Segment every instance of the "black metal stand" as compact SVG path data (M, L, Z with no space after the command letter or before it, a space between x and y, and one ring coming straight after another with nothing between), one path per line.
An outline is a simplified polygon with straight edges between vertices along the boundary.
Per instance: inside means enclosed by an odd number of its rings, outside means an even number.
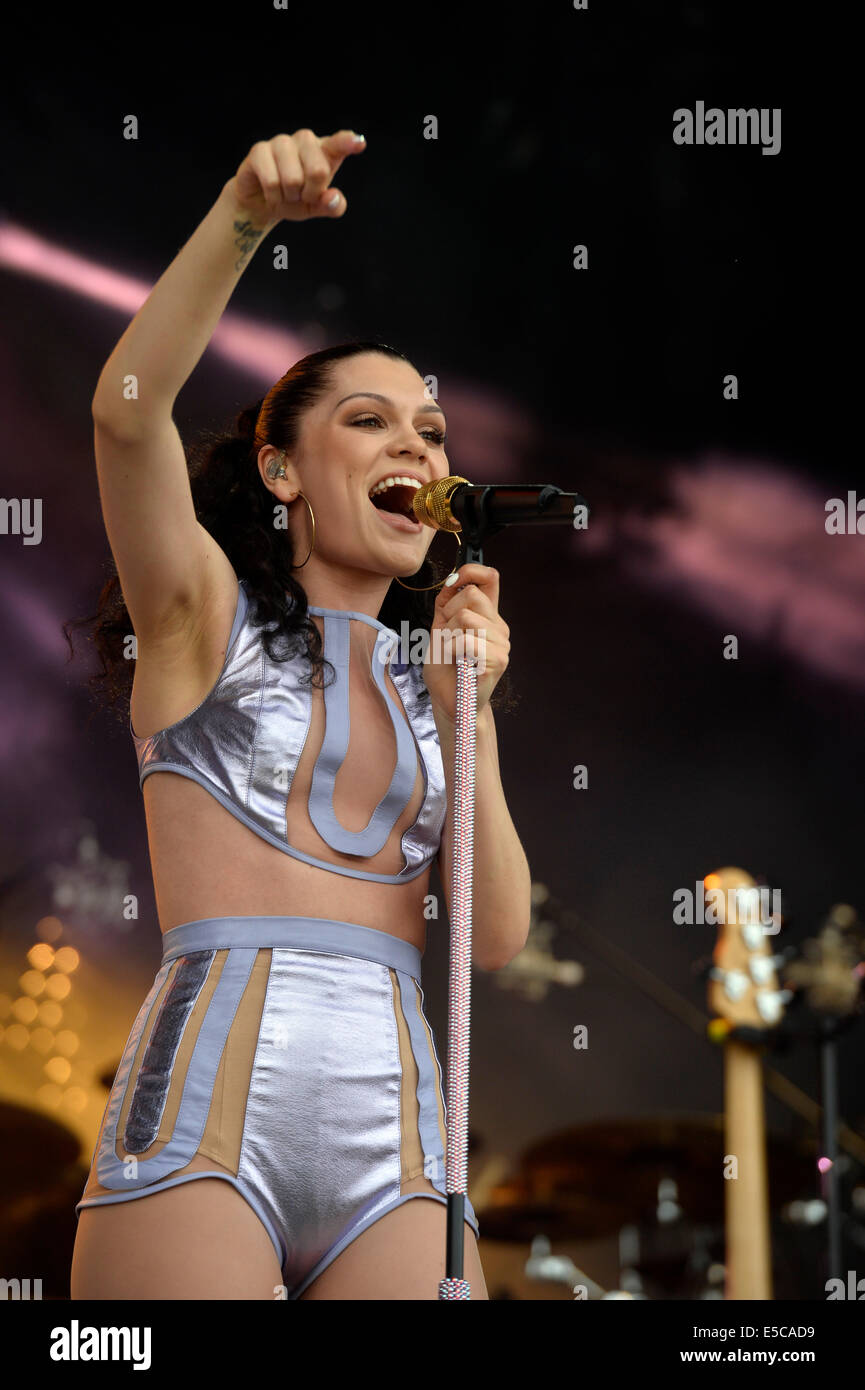
M827 1205L828 1257L827 1278L843 1278L842 1265L842 1221L838 1158L838 1133L839 1111L837 1039L840 1030L836 1021L827 1018L822 1020L819 1044L820 1071L822 1156L830 1162L821 1175L821 1194Z

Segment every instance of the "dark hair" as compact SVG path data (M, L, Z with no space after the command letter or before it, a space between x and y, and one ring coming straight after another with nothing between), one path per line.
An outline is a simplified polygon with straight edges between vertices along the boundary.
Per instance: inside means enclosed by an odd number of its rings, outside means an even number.
M289 532L273 527L273 497L263 483L257 465L258 452L267 442L291 452L296 446L303 414L315 405L331 384L333 363L362 353L375 352L414 365L397 349L376 341L354 340L308 354L296 363L257 404L239 412L233 431L203 431L186 454L196 518L224 551L239 578L245 579L254 608L254 623L265 628L262 639L269 658L280 662L295 654L300 636L305 637L312 682L320 686L324 666L334 667L323 655L321 635L309 617L307 595L291 568L295 558ZM95 614L62 624L71 651L70 628L93 626L91 639L101 661L101 669L88 682L98 704L105 705L126 723L134 671L127 654L132 627L112 558L107 562L109 575L101 590ZM377 619L399 633L404 620L410 633L431 627L437 590L415 593L392 582ZM507 711L515 704L506 672L494 691L490 703ZM427 558L409 582L417 586L436 584L441 577Z

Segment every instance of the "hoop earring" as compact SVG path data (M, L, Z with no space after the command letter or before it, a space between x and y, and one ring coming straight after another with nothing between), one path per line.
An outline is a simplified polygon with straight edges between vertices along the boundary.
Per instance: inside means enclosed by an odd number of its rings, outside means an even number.
M407 589L417 592L427 591L433 589L440 589L448 576L446 574L443 579L436 584L425 586L409 586L396 576L394 576L396 582ZM457 552L459 553L462 540L461 533L450 532L454 537L457 543Z
M267 476L273 480L286 476L285 451L283 450L271 460L267 467ZM303 498L307 506L310 515L312 526L312 544L309 552L303 563L290 568L301 568L307 563L313 552L315 544L315 535L316 525L313 510L310 503L300 490L296 496Z
M312 544L309 552L305 560L299 565L292 566L291 568L302 568L311 556L313 552L315 544L315 519L312 507L308 500L302 492L298 492L297 496L303 498L307 506L311 518L312 526Z

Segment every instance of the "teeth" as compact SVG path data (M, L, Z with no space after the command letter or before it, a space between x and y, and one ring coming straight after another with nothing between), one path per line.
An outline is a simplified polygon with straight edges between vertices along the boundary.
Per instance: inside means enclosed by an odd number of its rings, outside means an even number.
M412 486L415 490L419 489L421 485L416 479L405 476L395 475L390 475L382 480L370 490L369 496L372 497L392 486L399 485Z

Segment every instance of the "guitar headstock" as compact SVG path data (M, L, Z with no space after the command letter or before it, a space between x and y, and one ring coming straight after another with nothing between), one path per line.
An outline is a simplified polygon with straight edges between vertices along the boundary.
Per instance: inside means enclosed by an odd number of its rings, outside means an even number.
M734 867L725 867L704 878L705 920L717 922L718 930L708 991L708 1006L715 1017L724 1021L726 1034L733 1028L769 1029L779 1022L791 992L779 989L777 970L780 959L776 957L771 944L780 926L769 909L769 889L759 888L754 878L745 871Z

